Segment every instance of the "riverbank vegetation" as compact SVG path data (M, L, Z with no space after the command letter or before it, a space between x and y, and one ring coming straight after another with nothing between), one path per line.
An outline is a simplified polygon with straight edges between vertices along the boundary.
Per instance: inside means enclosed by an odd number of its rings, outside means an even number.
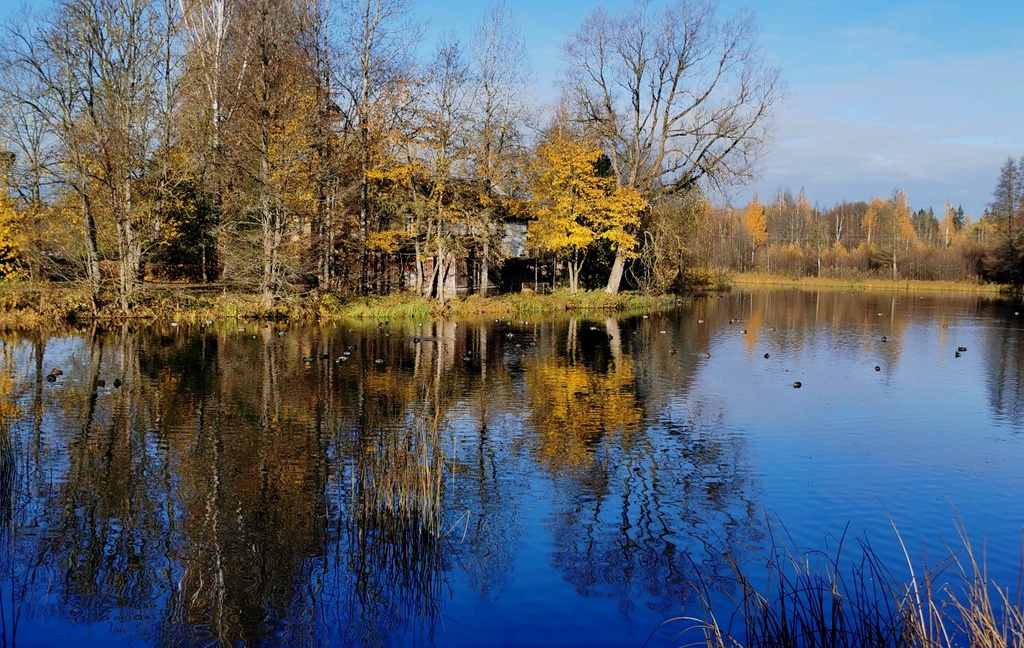
M680 298L670 295L652 296L630 291L612 295L599 290L572 292L561 290L542 295L530 291L490 297L472 295L449 300L442 306L435 300L410 293L363 296L316 292L282 299L270 310L264 309L258 294L229 291L220 286L155 285L145 284L139 292L130 318L135 321L200 322L223 319L328 321L333 320L360 320L377 322L385 320L428 320L443 317L468 319L481 316L511 318L573 311L650 312L674 306ZM41 284L18 283L0 286L0 331L87 324L95 319L89 305L90 295L88 286L77 284ZM113 303L98 314L103 321L126 321L125 315Z
M684 645L703 645L721 648L744 646L859 648L863 646L914 646L922 648L950 648L954 646L1024 646L1024 608L1020 596L1021 583L994 583L988 576L983 552L976 552L964 527L959 527L959 544L945 546L934 563L915 561L896 530L907 564L886 566L864 538L852 543L845 535L833 539L823 551L799 548L789 537L770 534L771 544L757 567L758 577L731 555L726 556L731 572L722 583L701 582L695 586L700 610L696 616L669 620L667 626L680 626Z

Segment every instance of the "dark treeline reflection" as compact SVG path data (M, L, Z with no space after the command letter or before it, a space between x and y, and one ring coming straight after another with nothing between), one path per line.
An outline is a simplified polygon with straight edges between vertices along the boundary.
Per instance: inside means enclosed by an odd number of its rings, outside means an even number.
M39 638L16 636L31 621L108 629L117 638L141 637L157 645L367 645L471 643L458 634L477 632L473 620L452 616L453 602L474 599L500 606L501 594L545 568L584 600L614 600L625 623L650 623L645 611L669 617L684 609L696 583L718 585L730 573L723 557L755 550L764 542L757 483L744 440L715 396L697 388L704 363L765 353L793 358L823 347L891 372L905 354L955 349L970 329L972 353L982 354L993 414L1019 425L1024 416L1024 359L1016 306L982 299L767 291L703 299L671 313L642 317L577 316L555 321L369 325L358 329L246 325L129 327L67 336L9 336L0 345L0 415L0 554L3 645ZM551 605L572 614L584 604L560 600Z
M559 321L384 325L360 329L238 326L125 328L63 337L7 337L2 348L6 422L0 435L4 639L14 642L20 619L45 617L70 625L104 623L116 637L140 637L158 645L287 645L427 643L458 631L458 622L442 628L446 606L457 597L497 601L529 547L525 537L531 525L549 535L554 548L545 561L583 597L616 597L626 619L636 606L676 614L695 578L711 579L723 565L706 543L748 545L757 540L756 508L739 438L721 433L714 403L678 405L699 366L697 352L707 341L688 337L691 357L670 366L671 391L652 372L667 361L651 322L642 318L576 318Z

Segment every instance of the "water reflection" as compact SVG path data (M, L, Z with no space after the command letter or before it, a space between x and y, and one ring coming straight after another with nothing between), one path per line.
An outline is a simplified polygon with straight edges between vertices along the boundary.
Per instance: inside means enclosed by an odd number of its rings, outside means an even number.
M554 321L474 322L311 328L280 326L128 327L64 337L14 336L3 339L0 376L7 426L0 428L0 484L3 544L5 634L11 640L17 615L46 621L18 627L30 643L58 627L65 638L107 632L111 643L137 636L159 645L263 644L318 645L472 644L491 623L510 645L532 639L509 619L524 613L548 615L556 628L577 617L593 628L572 628L569 639L611 644L646 636L662 619L680 613L697 582L716 582L728 569L722 557L756 550L763 543L761 485L766 469L752 464L749 438L716 372L754 403L766 389L752 368L761 356L811 357L827 346L836 360L876 363L893 373L910 342L929 333L936 347L959 343L949 331L980 319L1001 322L993 304L838 293L754 293L701 300L668 314L639 317L576 316ZM1021 407L1020 333L972 340L987 360L990 401L995 412L1018 425ZM504 601L544 601L541 608L511 611ZM783 369L767 369L767 380L781 382ZM56 366L64 373L51 383L44 377ZM536 587L552 587L550 601Z

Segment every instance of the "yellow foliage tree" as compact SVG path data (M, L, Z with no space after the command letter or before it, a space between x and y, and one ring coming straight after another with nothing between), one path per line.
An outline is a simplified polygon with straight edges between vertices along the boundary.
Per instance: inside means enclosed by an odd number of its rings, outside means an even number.
M760 202L756 193L750 202L743 211L743 225L751 240L750 261L752 266L754 262L754 256L756 249L762 246L767 241L767 226L766 215L764 207Z
M863 227L867 234L866 243L871 256L877 265L890 267L894 280L899 274L899 264L906 253L919 243L911 219L911 211L907 203L905 192L899 188L890 200L876 198L871 202L863 219Z
M600 149L591 142L570 132L568 128L555 126L538 148L533 162L531 192L536 221L531 225L528 237L534 247L561 255L567 260L571 293L578 292L580 275L589 247L599 239L608 240L619 253L634 254L637 242L633 233L647 204L636 190L617 186L613 177L599 174L598 164L602 156Z
M13 279L18 273L19 264L18 260L19 252L17 242L17 227L19 215L15 208L7 187L3 185L0 189L0 280Z

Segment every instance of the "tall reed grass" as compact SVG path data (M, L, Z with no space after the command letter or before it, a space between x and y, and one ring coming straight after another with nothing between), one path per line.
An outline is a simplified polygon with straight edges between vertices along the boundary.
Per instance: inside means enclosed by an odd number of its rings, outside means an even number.
M959 546L945 546L938 563L917 565L896 529L908 571L898 579L865 539L857 539L851 547L845 534L825 550L802 550L787 536L782 538L769 531L770 544L756 578L731 554L725 555L730 571L721 582L701 582L694 584L697 613L668 620L665 625L679 627L678 640L682 646L711 646L717 648L801 647L850 648L869 646L933 648L959 646L1007 647L1024 645L1024 609L1021 602L1021 576L1013 590L988 578L984 555L978 556L962 525L958 524Z

